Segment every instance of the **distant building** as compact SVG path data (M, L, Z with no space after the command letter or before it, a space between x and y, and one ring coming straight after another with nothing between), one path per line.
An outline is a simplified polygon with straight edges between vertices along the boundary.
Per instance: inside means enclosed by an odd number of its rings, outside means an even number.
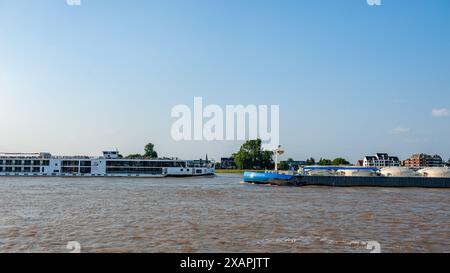
M437 155L434 155L429 158L431 159L427 159L427 165L430 167L444 167L446 163L443 160L441 156Z
M235 169L237 168L233 157L229 157L231 158L221 158L220 165L219 164L220 169Z
M364 160L358 160L355 165L356 166L363 166L364 162Z
M401 166L401 162L397 156L390 156L386 153L377 153L376 155L372 156L365 156L363 162L363 166L366 167L374 167L378 168L391 167L397 167Z
M406 167L413 168L435 167L441 167L445 166L445 163L439 155L433 155L433 156L425 154L414 154L409 158L403 161L402 165Z

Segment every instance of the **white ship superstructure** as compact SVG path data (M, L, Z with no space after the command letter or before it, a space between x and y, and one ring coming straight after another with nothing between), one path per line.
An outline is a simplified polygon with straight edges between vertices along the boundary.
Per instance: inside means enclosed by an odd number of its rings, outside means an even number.
M207 160L150 159L131 159L121 158L118 151L104 151L102 157L74 156L53 156L48 153L34 153L30 154L18 153L4 153L0 154L0 176L72 176L101 177L154 177L177 176L193 176L212 175L215 173L214 164Z

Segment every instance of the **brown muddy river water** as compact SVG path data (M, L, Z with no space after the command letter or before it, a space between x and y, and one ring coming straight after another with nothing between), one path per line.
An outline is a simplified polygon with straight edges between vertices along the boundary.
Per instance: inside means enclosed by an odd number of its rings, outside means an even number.
M70 252L66 247L69 241L80 242L82 252L370 252L366 248L368 240L379 242L382 252L450 252L450 189L391 188L272 187L242 184L240 175L220 174L214 177L187 178L135 179L109 178L0 178L0 252Z

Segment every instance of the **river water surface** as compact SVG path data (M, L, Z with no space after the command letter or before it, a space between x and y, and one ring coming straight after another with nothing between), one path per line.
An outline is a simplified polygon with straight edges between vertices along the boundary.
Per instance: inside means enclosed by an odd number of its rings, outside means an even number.
M450 252L450 189L391 188L272 187L242 184L240 175L220 174L215 177L140 179L106 178L0 178L0 252L70 252L66 247L69 241L80 242L82 252L369 252L366 247L368 241L378 241L382 252Z

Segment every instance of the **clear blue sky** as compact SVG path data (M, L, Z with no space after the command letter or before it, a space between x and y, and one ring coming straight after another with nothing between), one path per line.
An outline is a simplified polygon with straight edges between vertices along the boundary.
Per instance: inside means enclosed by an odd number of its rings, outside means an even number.
M354 161L369 153L387 152L404 158L416 152L439 153L447 159L450 155L450 116L432 116L432 109L450 109L450 0L382 0L382 6L368 6L365 0L312 0L308 1L230 0L129 1L117 0L81 0L82 5L77 7L68 6L65 0L0 0L0 151L49 151L56 154L97 154L104 149L119 148L124 154L140 152L146 142L152 141L161 155L197 158L207 153L213 158L228 155L238 149L240 142L175 142L170 139L171 108L179 103L192 105L194 96L203 96L206 104L279 104L281 113L281 142L287 151L287 155L298 159L343 156Z

